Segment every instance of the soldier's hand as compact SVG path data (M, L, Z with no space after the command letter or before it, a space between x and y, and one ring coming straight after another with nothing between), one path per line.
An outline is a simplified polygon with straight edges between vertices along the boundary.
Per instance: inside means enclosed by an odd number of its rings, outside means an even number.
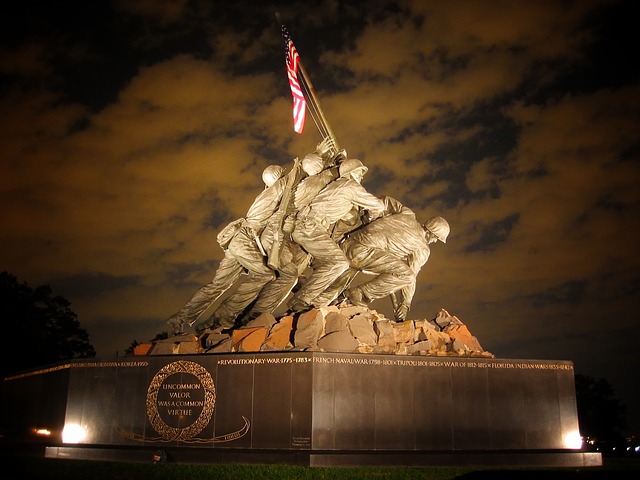
M339 163L347 159L347 153L345 149L341 149L334 157L334 161L335 163Z
M323 157L337 150L333 139L329 137L325 138L317 145L316 150Z
M284 223L283 221L282 231L285 233L290 234L294 231L295 221L294 216L290 215L286 217Z
M249 229L252 234L255 235L257 234L257 230L256 225L252 222L250 221L245 219L242 223L241 227Z

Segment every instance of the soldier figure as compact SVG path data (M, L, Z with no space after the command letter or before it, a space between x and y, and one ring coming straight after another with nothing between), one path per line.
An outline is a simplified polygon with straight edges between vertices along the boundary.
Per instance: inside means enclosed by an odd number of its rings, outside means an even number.
M276 210L285 187L285 179L282 175L282 169L277 166L267 167L263 175L266 187L255 200L245 217L232 222L220 232L217 238L220 245L226 251L212 281L199 289L180 311L170 317L167 321L174 334L181 333L185 323L192 326L200 316L234 284L244 272L248 272L248 276L235 293L232 300L226 303L225 308L229 311L237 311L239 305L245 304L238 312L256 298L259 292L255 285L263 285L276 277L274 271L267 266L264 251L258 239L268 221ZM235 321L226 316L221 321L221 326L232 327Z
M376 275L373 279L345 290L343 295L354 305L365 306L377 299L390 295L393 303L395 321L404 321L409 310L415 289L417 275L430 256L430 244L439 240L445 244L450 230L448 222L443 218L438 216L430 218L422 225L417 221L413 212L396 200L386 196L384 200L387 212L392 212L350 233L341 246L350 262L352 270L345 276L343 282L333 286L334 290L343 287L345 281L351 282L355 271L365 271Z
M336 177L332 168L324 168L327 164L331 165L332 160L324 158L317 152L306 155L301 164L302 169L307 176L296 186L292 204L284 224L283 246L277 278L266 284L262 289L256 301L252 306L242 323L246 323L264 312L273 312L286 298L297 283L300 276L308 266L312 257L290 238L296 212L308 204L314 196ZM262 243L268 253L273 247L275 225L270 224L264 231L261 237Z
M338 244L331 236L331 229L338 221L351 215L354 207L367 210L373 219L383 214L384 206L381 200L368 192L360 183L368 169L357 159L346 159L339 164L339 178L331 182L316 195L309 204L297 213L294 229L292 233L293 240L312 256L312 273L290 301L289 306L293 311L302 311L315 306L322 306L316 300L335 280L349 268L349 262ZM323 299L323 304L328 304Z

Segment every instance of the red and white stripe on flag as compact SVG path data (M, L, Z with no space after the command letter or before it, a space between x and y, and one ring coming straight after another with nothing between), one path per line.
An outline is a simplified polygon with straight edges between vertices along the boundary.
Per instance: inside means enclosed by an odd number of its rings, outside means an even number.
M282 32L285 44L286 56L286 67L288 79L292 94L293 100L293 111L294 129L298 134L303 132L306 115L306 100L300 86L297 75L299 63L299 55L284 25L282 25Z

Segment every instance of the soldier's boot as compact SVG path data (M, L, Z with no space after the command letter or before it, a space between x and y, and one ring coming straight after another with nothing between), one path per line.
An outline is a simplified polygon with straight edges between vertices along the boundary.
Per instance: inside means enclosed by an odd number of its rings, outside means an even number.
M367 307L368 305L364 297L363 291L359 287L355 287L349 289L344 292L345 297L349 300L352 305L356 306Z
M310 310L314 307L311 305L304 301L300 299L294 297L289 303L288 307L289 307L290 311L297 313Z
M196 335L199 336L206 330L218 330L221 332L224 330L232 330L235 324L235 319L221 318L214 312L207 320L195 326Z

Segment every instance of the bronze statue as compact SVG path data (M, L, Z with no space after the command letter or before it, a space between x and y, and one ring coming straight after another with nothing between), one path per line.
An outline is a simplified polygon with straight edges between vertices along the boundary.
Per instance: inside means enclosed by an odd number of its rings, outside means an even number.
M289 296L307 268L311 266L311 273L287 304L290 310L296 312L330 304L345 298L355 305L365 306L379 298L390 296L394 307L394 316L397 321L405 320L414 294L417 274L429 258L429 245L437 240L445 242L449 232L449 224L442 217L433 217L423 225L418 223L413 212L391 197L379 198L366 191L360 182L368 170L358 159L348 159L345 150L336 153L332 140L326 139L300 162L297 158L286 176L281 166L271 165L261 175L266 187L256 198L244 217L231 222L218 234L217 239L225 254L212 281L199 289L182 308L167 320L174 335L180 333L186 323L190 326L234 284L239 282L233 294L224 299L208 319L195 327L198 335L207 328L231 328L238 322L243 324L265 312L273 313ZM374 278L359 285L350 287L353 280L360 271L376 274Z

